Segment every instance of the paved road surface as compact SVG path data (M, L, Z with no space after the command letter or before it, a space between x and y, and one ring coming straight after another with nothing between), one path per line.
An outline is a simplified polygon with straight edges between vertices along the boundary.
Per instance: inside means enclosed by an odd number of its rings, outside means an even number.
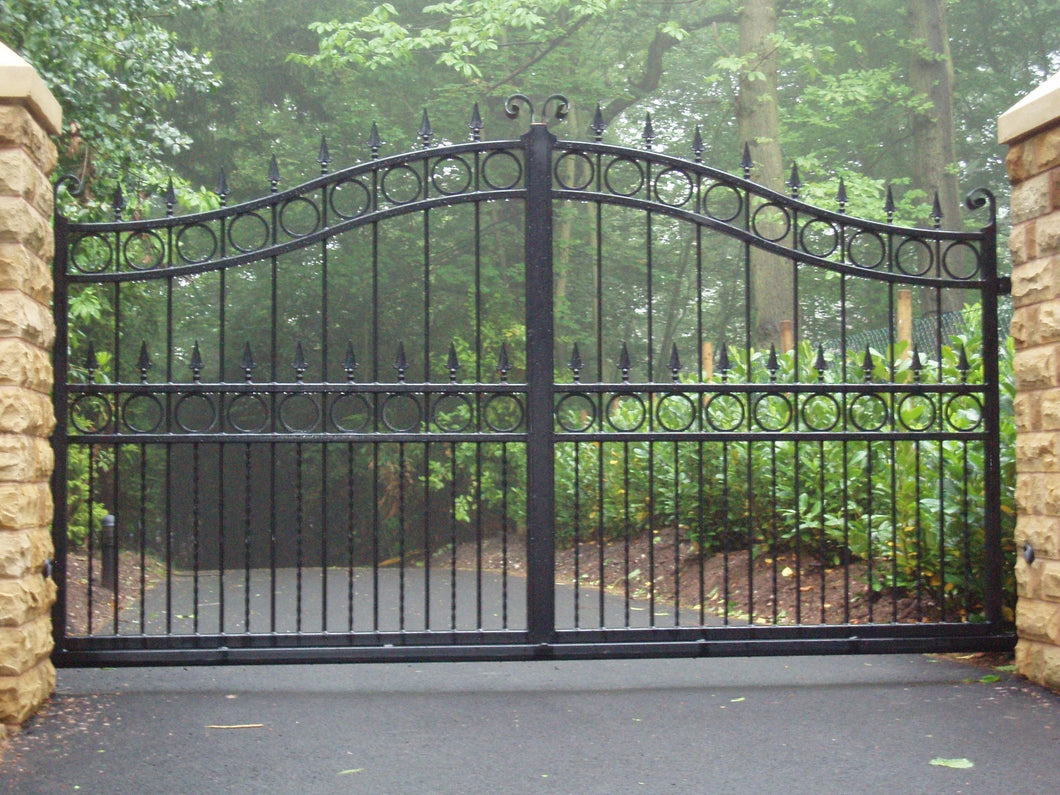
M13 741L0 768L0 788L19 793L260 793L575 793L676 792L773 793L1047 793L1057 791L1060 770L1060 697L1004 675L1001 682L981 682L985 670L925 656L906 656L517 663L488 663L63 670L54 702ZM929 764L936 758L967 759L974 767L957 769Z

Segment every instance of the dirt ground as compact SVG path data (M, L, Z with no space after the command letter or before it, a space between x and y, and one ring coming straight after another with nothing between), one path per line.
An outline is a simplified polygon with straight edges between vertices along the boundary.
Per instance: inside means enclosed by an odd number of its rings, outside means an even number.
M606 589L624 596L628 571L630 598L646 598L652 588L656 601L695 611L745 621L753 610L755 623L803 624L937 621L943 613L927 593L918 598L901 593L882 592L870 597L865 563L853 563L847 566L823 567L811 556L805 555L799 561L794 554L756 555L751 566L747 550L701 556L693 544L681 541L679 551L670 532L644 533L630 539L628 551L623 540L606 543L603 548L603 582ZM593 541L556 551L556 582L572 584L576 581L587 587L596 587L600 580L600 543ZM506 553L497 537L482 540L482 568L500 572L506 554L509 573L525 573L525 546L522 539L510 539ZM457 566L474 570L478 565L478 543L469 541L457 547ZM960 620L959 616L947 614L946 620Z
M114 593L101 585L101 570L97 554L90 571L87 553L74 551L67 555L67 586L66 590L68 633L75 635L89 634L89 601L91 597L91 625L93 632L106 631L107 625L112 626L115 619ZM139 600L142 585L146 591L163 580L165 575L164 564L145 555L142 579L140 555L136 552L122 551L119 556L118 569L118 611ZM88 587L90 572L93 585Z

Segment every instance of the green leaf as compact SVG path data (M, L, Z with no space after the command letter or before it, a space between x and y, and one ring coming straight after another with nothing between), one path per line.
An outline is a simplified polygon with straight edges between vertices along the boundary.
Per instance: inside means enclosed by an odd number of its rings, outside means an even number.
M930 761L930 765L959 769L966 769L974 767L974 764L966 758L935 758Z

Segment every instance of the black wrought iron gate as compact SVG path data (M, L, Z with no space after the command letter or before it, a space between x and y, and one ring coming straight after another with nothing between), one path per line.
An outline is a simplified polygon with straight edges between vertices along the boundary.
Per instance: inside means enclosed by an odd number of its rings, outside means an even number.
M281 192L274 166L269 196L246 202L213 211L177 217L171 190L158 220L123 220L119 195L113 223L76 223L57 217L56 294L56 660L65 665L826 653L985 648L1009 645L1002 604L1002 523L996 255L993 197L980 191L968 203L990 214L982 230L966 232L906 228L847 216L842 188L833 212L800 201L761 187L703 164L697 135L692 161L654 151L650 122L642 149L604 144L599 121L594 142L558 141L524 96L506 106L530 111L530 131L517 140L483 140L477 109L469 143L433 147L426 119L417 151L383 158L373 134L371 161L331 174L323 146L320 178ZM751 286L763 267L784 283L781 319L770 340L759 338L764 301ZM566 100L553 96L544 105L561 117Z

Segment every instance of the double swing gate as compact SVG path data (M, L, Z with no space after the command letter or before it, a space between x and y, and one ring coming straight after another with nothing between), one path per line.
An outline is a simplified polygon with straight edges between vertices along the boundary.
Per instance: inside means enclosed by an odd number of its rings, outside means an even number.
M558 141L545 122L565 114L566 100L551 96L539 117L526 96L507 101L508 116L530 115L529 131L515 140L483 140L477 107L468 143L436 145L425 113L417 150L383 157L374 127L369 161L332 173L323 143L320 177L283 191L274 160L268 196L229 206L223 177L220 209L178 217L171 188L157 220L125 220L119 195L112 223L56 222L56 660L65 665L544 658L870 652L996 648L1010 643L1003 600L1002 452L995 226L993 198L977 191L967 203L989 215L978 231L900 226L848 216L842 187L833 211L800 201L797 173L786 196L739 177L702 164L698 130L691 160L657 152L649 119L641 148L607 145L598 113L593 142Z

